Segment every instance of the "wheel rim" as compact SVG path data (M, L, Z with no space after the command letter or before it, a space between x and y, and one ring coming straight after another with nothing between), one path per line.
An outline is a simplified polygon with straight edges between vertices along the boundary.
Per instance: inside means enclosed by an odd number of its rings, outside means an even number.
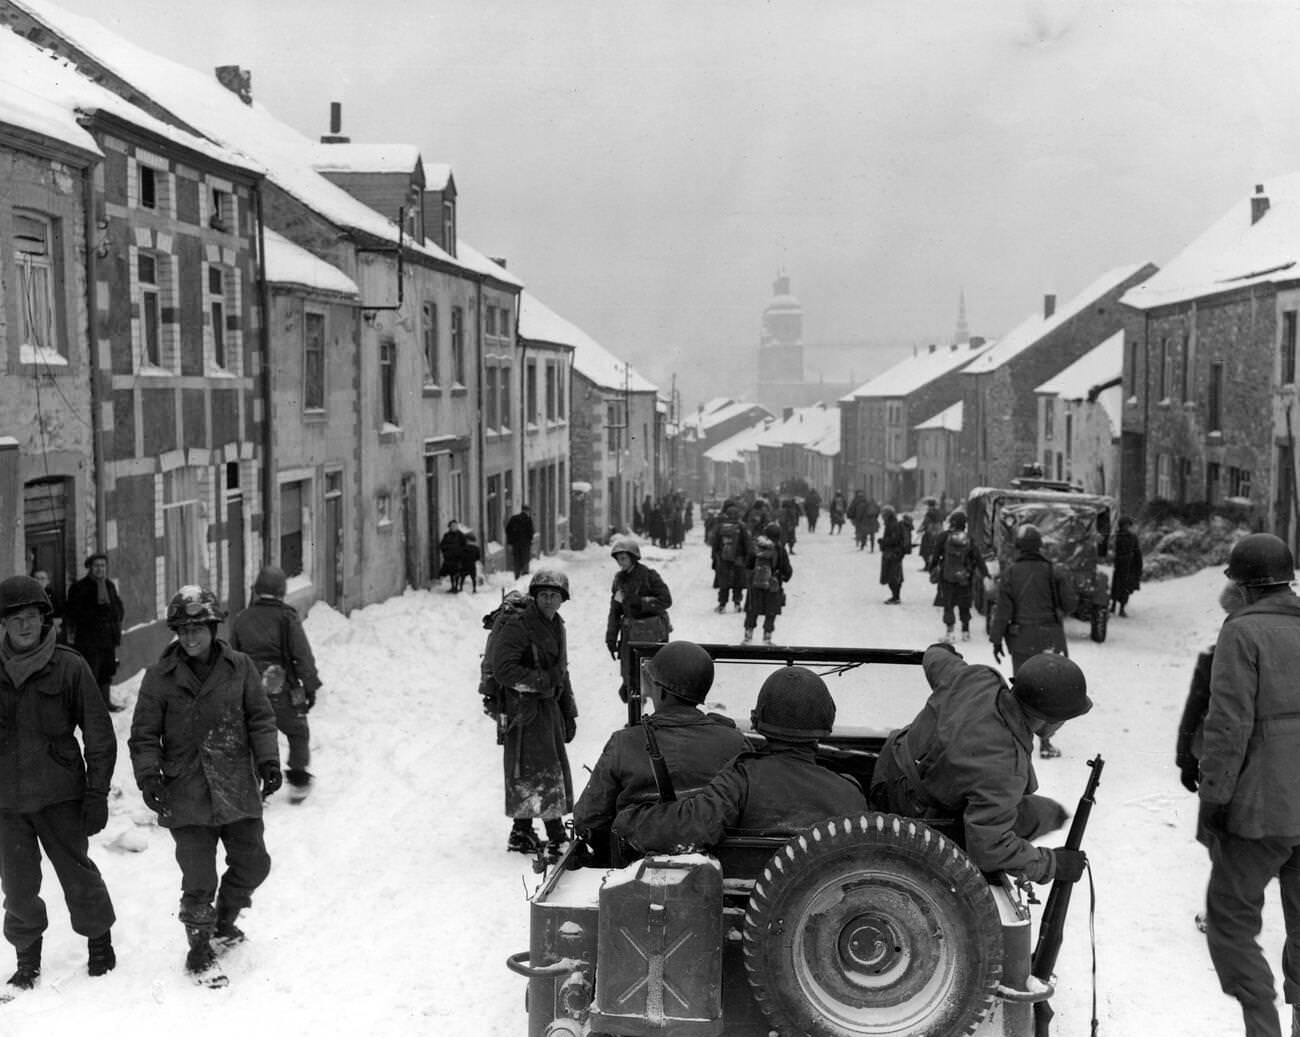
M947 938L958 923L955 903L947 903L919 882L895 873L864 870L841 876L814 889L791 941L792 971L805 998L828 1019L856 1034L898 1033L933 1016L956 985L961 966L955 941Z

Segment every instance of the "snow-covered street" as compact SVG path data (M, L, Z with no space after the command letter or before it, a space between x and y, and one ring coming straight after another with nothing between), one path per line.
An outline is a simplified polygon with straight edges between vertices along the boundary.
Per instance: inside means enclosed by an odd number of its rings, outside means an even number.
M538 883L524 858L506 853L499 754L476 692L481 620L511 581L498 576L475 595L420 590L343 617L318 604L306 622L325 684L312 719L317 790L302 807L275 796L267 813L267 838L275 868L246 916L249 942L230 954L230 988L199 990L183 977L184 935L175 917L179 889L170 836L154 824L131 780L125 742L130 711L115 716L121 742L111 823L91 847L116 903L119 968L104 980L85 977L85 942L71 932L53 875L45 882L51 915L41 986L0 1010L5 1035L121 1030L137 1034L476 1034L523 1037L525 982L504 969L504 959L528 946L528 894ZM1237 1006L1221 994L1192 916L1199 910L1208 862L1193 838L1196 800L1181 789L1172 761L1176 726L1196 652L1211 642L1220 620L1216 600L1223 576L1208 569L1188 578L1144 586L1103 645L1090 642L1084 624L1070 621L1071 653L1087 673L1096 708L1060 733L1061 759L1035 762L1043 791L1073 808L1089 774L1084 761L1100 752L1107 763L1086 843L1095 871L1098 1008L1102 1035L1162 1037L1239 1032ZM777 643L922 648L943 632L916 556L907 559L902 607L884 607L876 555L855 550L852 537L800 531L787 611L777 622ZM574 595L564 609L581 718L571 757L579 786L609 732L626 718L603 636L613 564L601 548L553 560L569 573ZM698 524L683 551L644 550L673 590L675 636L707 641L740 639L740 616L718 613ZM844 722L887 726L911 719L927 693L918 668L868 668L830 682ZM1060 962L1054 1034L1086 1037L1091 999L1087 891L1077 891ZM744 723L761 673L734 667L708 701ZM1270 902L1264 940L1275 969L1280 954L1280 913ZM976 618L967 658L992 662L981 619ZM117 689L133 703L138 676Z

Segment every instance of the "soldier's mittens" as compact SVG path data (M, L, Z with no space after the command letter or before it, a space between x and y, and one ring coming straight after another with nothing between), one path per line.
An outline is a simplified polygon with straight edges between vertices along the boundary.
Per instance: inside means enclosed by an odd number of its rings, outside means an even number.
M108 812L107 795L88 792L82 800L82 816L83 832L86 837L92 836L102 831L106 826L108 818Z
M262 798L268 797L280 789L283 783L283 775L277 761L266 761L258 766L258 773L262 783Z

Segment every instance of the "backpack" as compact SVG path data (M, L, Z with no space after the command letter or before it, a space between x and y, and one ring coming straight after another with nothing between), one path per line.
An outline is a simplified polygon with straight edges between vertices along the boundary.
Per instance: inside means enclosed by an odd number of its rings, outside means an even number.
M972 576L967 563L967 556L969 545L969 535L964 531L950 530L946 539L942 562L942 578L944 582L959 584L969 584Z
M733 563L737 560L737 552L739 536L739 527L733 522L728 522L719 527L719 539L720 557L724 562Z
M776 582L774 572L776 561L776 544L766 536L759 536L755 542L756 552L751 584L754 589L767 590L772 588Z

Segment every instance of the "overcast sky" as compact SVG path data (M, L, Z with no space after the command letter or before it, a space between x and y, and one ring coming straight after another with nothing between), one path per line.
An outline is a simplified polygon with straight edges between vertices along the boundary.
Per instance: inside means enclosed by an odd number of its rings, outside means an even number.
M54 0L199 69L235 62L252 70L254 95L283 120L314 136L327 131L329 101L344 102L344 131L356 141L416 143L427 162L450 162L460 191L461 235L486 254L503 256L536 295L666 388L676 371L687 407L710 394L742 394L751 383L760 318L777 271L784 267L805 310L807 341L865 339L897 346L950 340L962 289L972 332L996 338L1037 308L1045 291L1068 297L1108 269L1127 263L1163 263L1256 184L1299 168L1300 6L1291 1L1141 0L1132 3L791 0Z

